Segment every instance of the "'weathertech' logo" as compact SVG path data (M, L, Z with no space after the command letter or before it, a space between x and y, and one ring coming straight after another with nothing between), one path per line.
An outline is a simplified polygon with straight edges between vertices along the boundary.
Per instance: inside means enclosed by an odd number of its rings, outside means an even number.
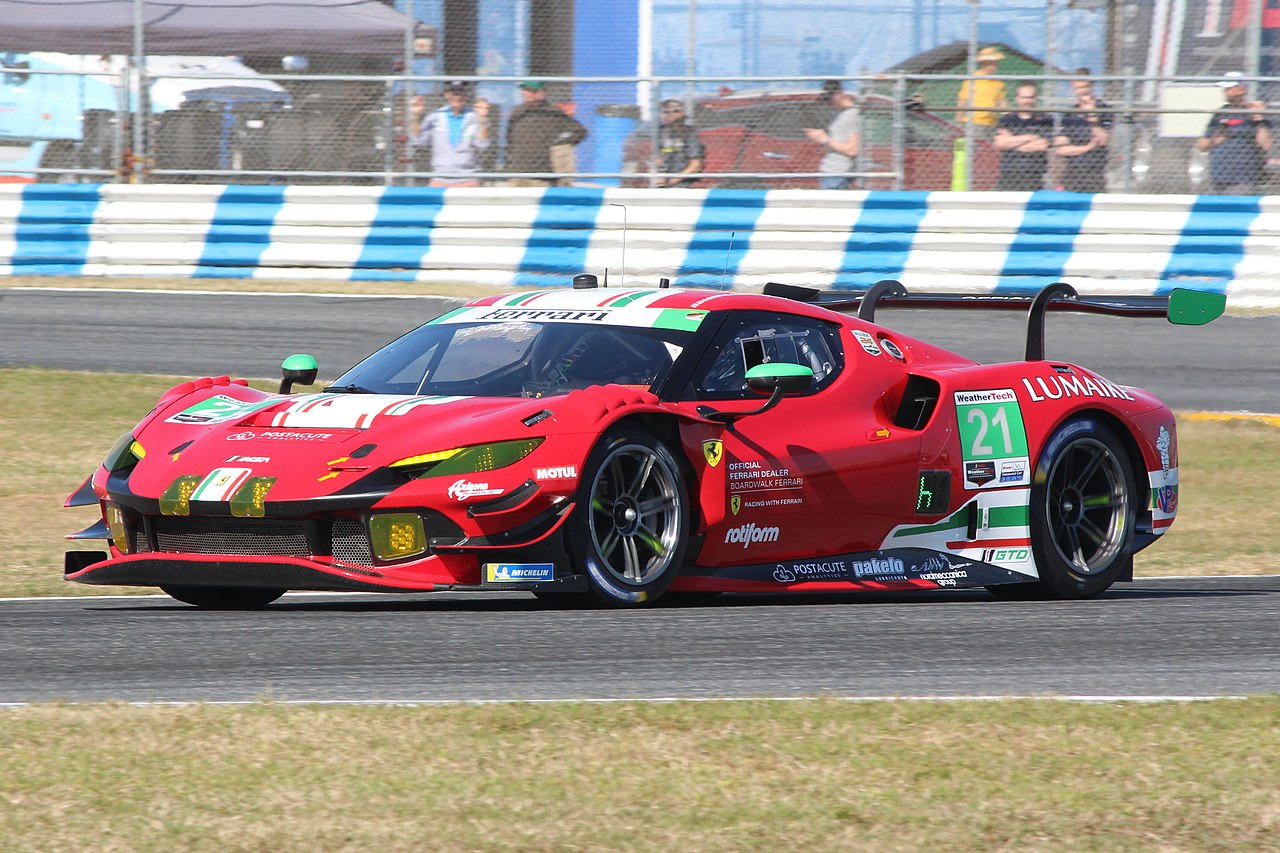
M741 543L744 549L750 545L761 542L777 542L779 535L779 527L760 527L753 523L749 523L726 531L725 543Z

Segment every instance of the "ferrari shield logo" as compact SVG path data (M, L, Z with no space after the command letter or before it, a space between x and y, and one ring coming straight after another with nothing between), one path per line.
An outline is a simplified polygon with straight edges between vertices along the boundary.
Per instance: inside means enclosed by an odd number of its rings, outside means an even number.
M731 513L735 516L738 514L741 508L741 497L738 495L733 495L730 499L730 505Z
M721 440L713 439L703 441L703 446L704 456L709 466L713 468L719 465L723 457L723 444Z

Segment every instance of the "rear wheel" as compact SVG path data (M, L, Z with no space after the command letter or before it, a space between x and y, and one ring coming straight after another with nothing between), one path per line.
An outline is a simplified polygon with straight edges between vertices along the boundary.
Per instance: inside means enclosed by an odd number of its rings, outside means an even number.
M171 586L161 586L162 591L179 601L206 609L229 610L241 610L256 609L271 603L288 591L283 589L239 587Z
M1031 492L1030 525L1033 551L1040 575L1039 587L1053 598L1072 599L1093 597L1104 591L1132 566L1132 547L1136 518L1134 477L1125 450L1113 431L1095 419L1082 418L1066 423L1054 433L1041 455Z
M580 487L579 504L571 521L569 549L576 570L586 575L594 600L613 607L637 607L653 603L668 587L680 569L686 552L689 521L687 490L679 463L663 441L646 431L632 427L619 427L606 434L590 455Z

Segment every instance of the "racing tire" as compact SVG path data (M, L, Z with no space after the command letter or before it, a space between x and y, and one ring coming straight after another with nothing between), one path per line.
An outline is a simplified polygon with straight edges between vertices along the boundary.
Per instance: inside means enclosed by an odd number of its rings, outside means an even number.
M654 604L680 571L687 548L690 517L687 480L677 459L663 441L647 431L626 425L609 430L589 455L579 488L578 505L569 524L568 550L575 571L587 576L592 601L609 607L632 608Z
M261 608L280 598L287 590L283 589L242 587L170 586L160 586L161 590L178 601L204 609L223 610L248 610Z
M1092 418L1077 418L1064 424L1054 432L1041 454L1033 479L1029 520L1033 554L1040 574L1039 591L1045 597L1060 599L1089 599L1100 594L1131 569L1133 557L1132 548L1136 523L1136 484L1128 455L1116 434L1107 426Z

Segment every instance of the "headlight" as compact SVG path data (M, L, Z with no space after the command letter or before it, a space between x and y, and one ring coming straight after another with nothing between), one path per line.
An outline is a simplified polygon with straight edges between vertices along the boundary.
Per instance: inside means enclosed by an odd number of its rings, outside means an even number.
M110 536L115 546L121 554L129 554L131 550L131 545L123 510L117 505L108 503L105 508L105 518Z
M116 441L108 452L103 464L111 473L131 468L146 455L145 447L133 437L132 433L125 433Z
M426 551L428 546L423 521L419 515L411 513L384 513L370 516L368 520L369 535L371 548L375 556L381 561L390 561L411 557Z
M407 457L392 463L389 467L416 478L474 473L499 469L513 464L525 458L543 442L544 438L533 438L462 447Z

